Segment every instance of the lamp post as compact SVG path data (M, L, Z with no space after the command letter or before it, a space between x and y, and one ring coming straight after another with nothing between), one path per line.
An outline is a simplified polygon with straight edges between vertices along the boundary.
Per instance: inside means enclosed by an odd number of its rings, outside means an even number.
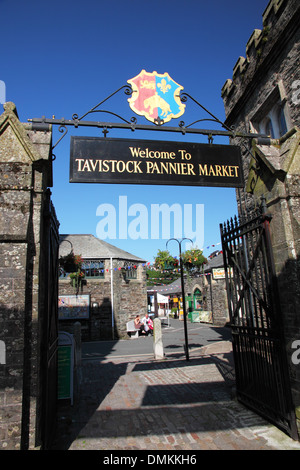
M185 297L184 286L183 269L181 255L181 243L185 240L189 240L192 244L193 242L192 240L188 238L184 238L180 241L174 238L170 238L166 244L166 248L169 242L169 241L173 240L177 242L179 246L179 256L180 264L181 284L183 303L183 308L184 324L185 342L185 346L186 360L189 361L188 340L187 328L186 317L186 312Z

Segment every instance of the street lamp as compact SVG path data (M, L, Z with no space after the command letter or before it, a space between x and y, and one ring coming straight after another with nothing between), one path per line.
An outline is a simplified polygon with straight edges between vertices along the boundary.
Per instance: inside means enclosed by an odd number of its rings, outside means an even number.
M184 288L183 269L181 255L181 243L185 240L189 240L192 244L193 242L192 240L188 238L184 238L179 241L178 239L172 238L167 241L166 246L167 248L168 243L172 240L176 241L178 243L179 247L179 256L180 264L181 284L183 303L183 310L184 322L185 342L185 346L186 360L189 361L188 340L187 330L186 315L185 295Z

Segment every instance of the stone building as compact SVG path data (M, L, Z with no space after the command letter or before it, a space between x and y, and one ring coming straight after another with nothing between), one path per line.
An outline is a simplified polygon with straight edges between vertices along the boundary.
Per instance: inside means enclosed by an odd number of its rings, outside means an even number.
M59 251L60 257L67 255L72 249L75 255L80 255L83 260L81 270L84 274L84 278L78 287L74 286L69 273L65 274L62 271L59 281L59 329L64 330L70 329L75 321L81 322L82 340L116 339L128 337L126 331L126 323L138 314L143 315L147 312L146 275L146 261L122 250L89 234L75 235L60 235L60 247ZM86 309L78 309L80 301Z
M46 347L49 343L48 319L49 297L52 292L45 275L51 263L48 256L49 250L45 249L47 243L49 219L53 216L55 232L58 226L50 199L50 190L52 177L51 130L33 131L30 124L19 122L16 106L12 103L5 103L3 113L0 118L0 303L0 450L25 450L39 446L44 442L47 430L51 433L53 422L48 420L46 398L49 378L45 364L48 360ZM55 375L52 384L56 384ZM54 251L52 258L56 259Z
M204 277L206 304L207 310L211 312L212 323L217 326L225 326L229 321L229 317L227 295L225 277L223 254L219 251L212 254L208 257L208 262L204 267Z
M244 190L237 191L237 199L240 216L249 215L260 203L262 194L266 199L267 210L271 217L270 228L281 310L283 319L286 353L288 358L289 370L296 416L300 418L300 368L292 359L294 341L300 340L300 267L299 263L300 249L300 152L299 148L300 136L300 71L299 67L300 53L300 4L298 0L271 0L262 15L262 29L255 29L246 46L245 57L239 57L233 69L233 78L227 80L222 89L222 93L225 109L227 126L241 132L258 132L265 133L271 137L271 145L267 145L264 141L257 139L250 143L234 139L232 143L241 144L243 167L246 184Z

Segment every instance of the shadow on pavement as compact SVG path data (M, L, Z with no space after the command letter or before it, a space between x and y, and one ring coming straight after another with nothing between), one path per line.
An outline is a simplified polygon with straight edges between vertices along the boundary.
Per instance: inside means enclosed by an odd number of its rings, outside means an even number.
M234 384L234 376L229 355L224 354L224 359L212 356L193 358L188 362L183 359L175 359L159 361L112 361L104 362L92 360L84 361L81 372L82 376L78 397L73 406L63 401L59 403L57 432L51 450L67 450L76 439L91 438L95 439L118 438L129 436L144 436L149 434L164 435L182 432L183 428L188 432L198 432L211 430L231 428L230 420L222 419L212 420L211 416L222 412L225 403L231 402L231 388ZM205 368L213 365L217 367L225 381L195 382L185 375L184 371L196 366ZM150 381L153 373L162 379L160 383L146 383L144 390L136 390L138 383L133 382L144 373L145 382ZM173 380L175 372L177 380L180 376L183 383L162 383L167 380ZM120 383L124 377L124 384Z

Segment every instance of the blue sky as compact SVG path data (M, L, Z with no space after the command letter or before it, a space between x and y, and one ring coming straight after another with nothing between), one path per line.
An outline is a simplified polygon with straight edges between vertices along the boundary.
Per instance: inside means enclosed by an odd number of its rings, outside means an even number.
M221 120L225 119L221 89L227 78L232 78L232 70L239 56L245 56L246 43L255 28L262 28L262 13L268 4L268 0L254 0L250 2L212 0L208 1L198 0L153 0L149 2L138 0L71 0L44 2L37 0L0 0L1 44L0 80L6 84L6 101L12 101L16 104L20 120L25 123L29 118L52 117L70 119L75 112L80 116L134 77L143 69L149 72L168 73L187 92ZM126 199L128 208L138 203L143 205L149 216L149 239L132 239L129 232L126 240L117 238L105 240L152 263L158 249L165 250L166 240L161 233L158 239L151 239L150 216L153 204L179 204L184 210L184 204L191 205L194 230L196 225L196 204L204 208L203 231L203 247L205 256L220 245L219 224L236 213L235 190L226 188L91 184L69 184L70 135L103 137L101 130L94 128L71 128L55 149L53 199L60 225L60 233L90 233L96 236L101 216L97 215L97 207L110 203L115 209L118 217L120 200ZM111 130L107 137L199 142L206 143L206 137L143 131ZM107 103L106 109L128 118L134 115L128 105L126 94L122 91ZM179 118L187 123L208 117L189 100L184 115ZM114 121L110 115L97 114L95 120ZM53 132L53 143L57 142L61 135L55 126ZM175 243L168 246L174 256L179 252ZM214 143L228 143L227 138L216 138ZM136 116L140 124L151 124L142 117ZM208 122L203 124L203 128L217 128ZM127 214L128 225L136 218ZM178 126L178 120L173 120L167 125Z

